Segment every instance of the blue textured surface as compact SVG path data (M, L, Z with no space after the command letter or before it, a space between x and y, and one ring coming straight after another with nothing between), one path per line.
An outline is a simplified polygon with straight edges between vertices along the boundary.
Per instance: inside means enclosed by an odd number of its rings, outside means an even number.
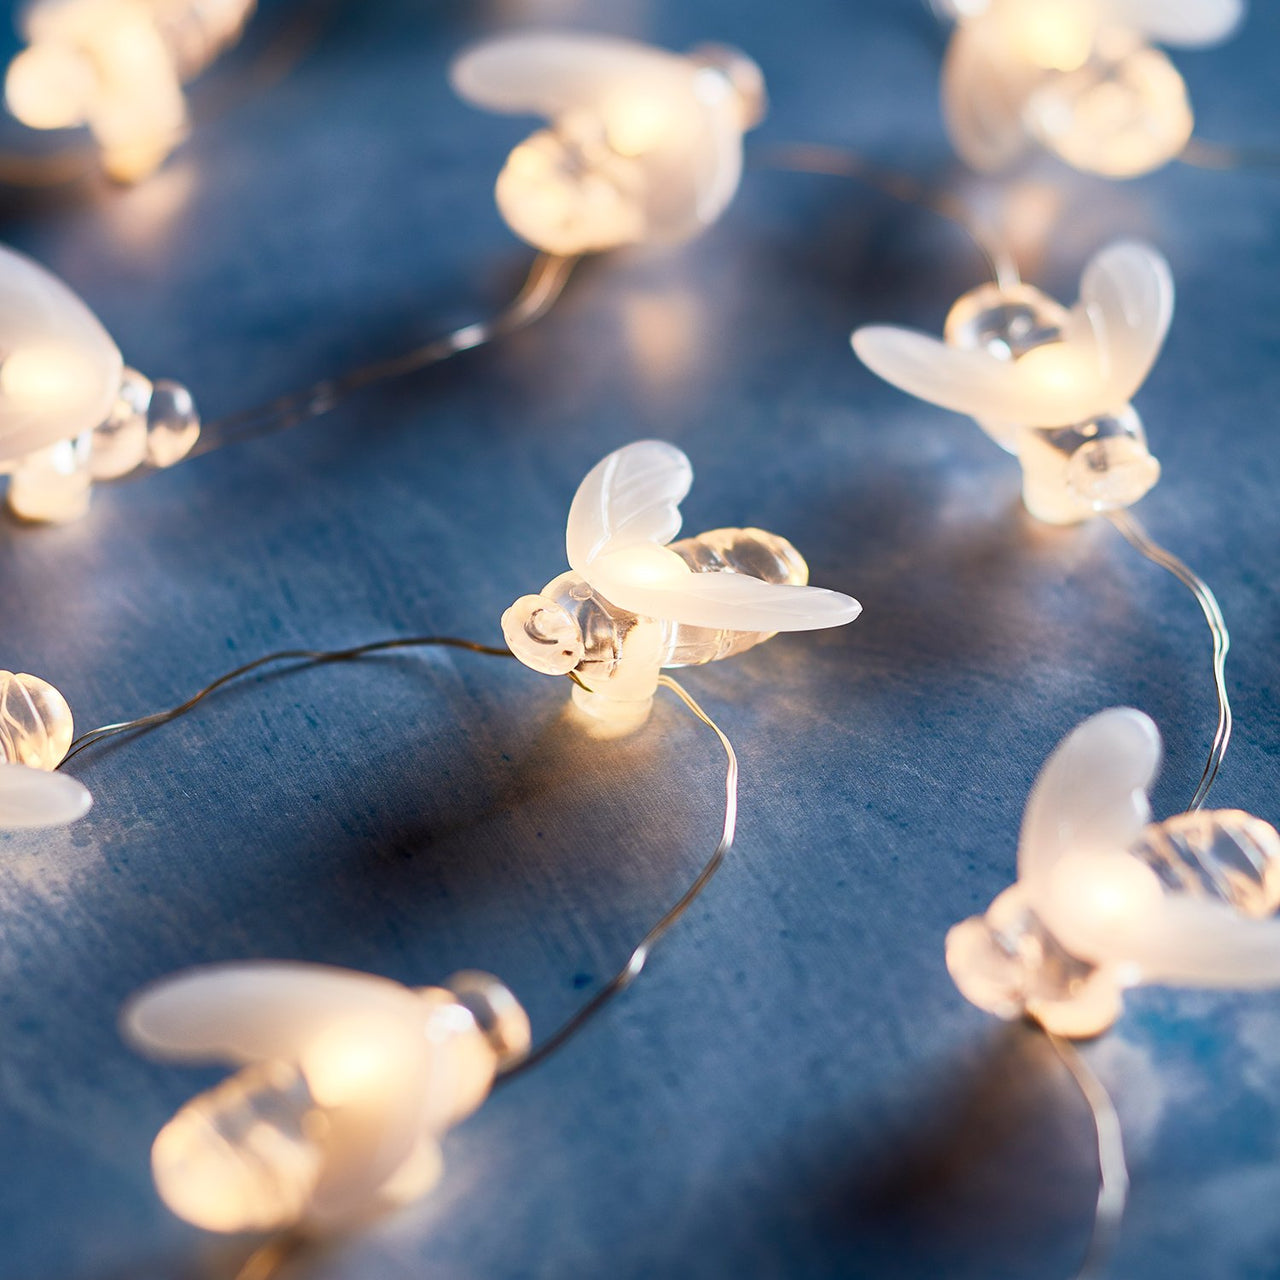
M815 581L857 594L866 614L843 633L783 638L686 680L737 741L744 764L742 835L730 864L627 998L554 1060L504 1091L446 1142L447 1178L432 1199L311 1263L314 1280L705 1277L1054 1278L1069 1275L1085 1244L1095 1182L1091 1131L1079 1097L1041 1038L995 1024L959 999L942 965L943 932L1007 884L1027 786L1049 748L1086 713L1128 701L1159 719L1169 750L1155 805L1166 814L1190 798L1212 726L1207 635L1192 599L1101 524L1062 532L1035 526L1019 509L1016 468L968 421L909 401L859 368L846 346L852 325L878 318L935 327L979 267L955 229L845 182L753 170L723 225L677 253L621 254L591 265L545 322L497 347L364 397L319 423L98 493L90 519L66 529L3 529L4 665L54 680L87 726L167 705L236 662L284 645L334 645L433 629L493 640L501 608L561 569L563 521L576 480L609 448L654 433L681 443L698 471L687 528L750 522L788 534L811 560ZM146 1151L157 1127L213 1074L158 1068L132 1057L114 1031L118 1003L141 983L195 962L273 954L351 965L420 984L472 966L503 975L545 1032L573 1008L686 883L714 838L720 765L707 733L669 704L632 740L593 745L562 717L565 685L487 658L439 653L269 679L223 696L186 721L78 764L99 803L68 833L0 840L0 1274L8 1280L230 1278L249 1245L201 1237L166 1214L150 1186ZM941 36L917 0L442 4L368 0L346 6L293 74L208 123L163 174L134 192L91 187L1 203L0 232L77 287L141 369L187 381L210 417L413 343L501 304L528 263L491 208L494 170L525 124L470 112L445 87L446 61L472 35L532 17L577 21L679 47L715 37L757 54L771 82L774 112L757 139L832 141L924 174L949 164L935 106ZM1166 474L1139 514L1215 585L1235 633L1230 678L1242 721L1215 799L1277 819L1277 622L1280 177L1175 168L1121 188L1053 173L1063 205L1035 277L1069 298L1084 257L1114 232L1148 235L1168 253L1181 291L1169 348L1137 402ZM1128 1279L1280 1276L1280 998L1143 992L1089 1057L1118 1099L1135 1185L1115 1275ZM1280 10L1260 2L1244 36L1223 50L1181 55L1207 138L1262 144L1275 139ZM214 81L252 63L289 11L278 2Z

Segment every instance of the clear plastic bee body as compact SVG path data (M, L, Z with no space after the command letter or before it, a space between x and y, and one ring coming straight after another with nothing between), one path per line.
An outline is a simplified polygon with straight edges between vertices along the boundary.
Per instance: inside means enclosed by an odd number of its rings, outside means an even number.
M722 529L673 543L681 523L679 505L692 484L692 468L681 450L660 441L643 441L611 453L586 476L571 506L566 541L571 570L550 582L540 594L521 597L503 615L502 628L509 647L520 661L541 673L575 676L574 701L585 711L620 728L637 725L646 719L662 668L698 665L742 652L780 632L830 627L854 620L861 606L847 595L808 586L808 566L787 540L759 529Z
M1078 303L1069 310L1035 287L984 285L961 298L948 314L944 340L890 325L859 328L851 339L856 354L874 373L918 398L972 416L999 445L1017 456L1023 470L1023 498L1031 514L1050 523L1069 524L1134 504L1152 488L1160 476L1159 462L1150 454L1141 420L1130 402L1157 358L1173 314L1174 289L1167 263L1152 247L1122 241L1099 252L1084 270Z
M562 32L543 32L497 37L461 54L451 69L451 81L460 96L481 107L508 114L544 114L551 122L514 149L498 179L496 193L499 210L516 235L549 253L572 255L644 242L667 243L688 239L716 220L731 201L742 177L742 133L761 119L765 108L763 77L753 61L737 51L712 45L683 56L614 37Z
M30 521L68 522L87 512L93 480L118 478L144 465L168 466L186 456L199 438L200 420L188 391L177 382L149 380L124 364L118 347L92 312L66 285L26 257L0 245L0 472L9 474L7 501L12 512Z
M1141 712L1121 707L1098 714L1070 733L1045 764L1028 801L1019 842L1017 883L997 897L987 912L953 927L946 941L947 966L960 991L975 1005L1007 1020L1028 1015L1056 1034L1078 1038L1100 1034L1120 1015L1124 989L1140 984L1236 988L1280 987L1280 923L1268 919L1280 904L1280 835L1268 823L1239 811L1194 812L1153 824L1147 793L1160 764L1161 742L1156 726Z
M0 830L46 828L70 824L86 814L92 803L89 791L78 781L57 771L73 741L74 725L71 709L62 694L50 683L29 674L0 671Z
M173 1213L198 1226L218 1232L340 1229L427 1194L443 1172L439 1138L482 1104L500 1067L526 1054L530 1041L528 1017L507 988L489 975L463 972L441 986L413 990L376 976L324 966L278 962L213 965L162 981L133 999L121 1018L126 1037L143 1053L169 1061L228 1061L242 1065L236 1074L191 1101L160 1131L152 1148L152 1170L158 1191Z
M134 182L154 171L183 139L189 126L184 86L238 38L257 0L32 0L19 22L28 47L12 61L6 77L6 99L11 112L27 126L42 129L88 126L100 146L106 171L119 182Z
M1244 0L951 0L957 24L944 63L942 83L944 118L959 156L978 170L993 171L1007 167L1033 145L1041 146L1075 168L1119 179L1155 170L1180 154L1192 135L1193 116L1184 81L1172 62L1151 42L1192 47L1216 44L1233 33L1244 12Z

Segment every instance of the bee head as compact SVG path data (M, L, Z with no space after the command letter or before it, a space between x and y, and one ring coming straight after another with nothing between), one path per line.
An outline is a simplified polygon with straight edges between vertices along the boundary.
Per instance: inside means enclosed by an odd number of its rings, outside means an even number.
M945 324L945 337L948 344L964 349L983 350L1000 359L1015 360L1037 347L1061 341L1069 313L1055 300L1035 287L1021 283L1004 288L989 282L965 294L951 308Z
M520 597L502 616L501 625L505 640L515 657L533 670L550 675L566 675L577 667L585 658L585 646L579 624L561 604L545 595L530 595Z

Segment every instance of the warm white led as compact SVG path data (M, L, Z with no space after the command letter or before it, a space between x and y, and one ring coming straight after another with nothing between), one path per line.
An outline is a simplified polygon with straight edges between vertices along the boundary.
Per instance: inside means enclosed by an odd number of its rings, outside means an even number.
M975 168L990 171L1005 167L1035 143L1077 168L1121 179L1147 172L1177 157L1192 136L1193 117L1184 82L1172 63L1151 42L1192 47L1214 44L1230 36L1243 16L1244 0L981 0L955 9L957 23L944 64L942 86L944 116L957 153Z
M90 793L78 780L54 771L65 757L74 737L72 712L63 695L50 683L29 674L0 671L0 829L46 828L70 824L86 814L92 803Z
M598 720L622 732L646 720L662 668L702 664L741 652L777 633L843 625L857 617L862 607L847 595L808 586L808 565L787 540L758 529L721 529L673 543L682 523L679 506L692 484L692 466L678 447L659 441L642 441L609 454L584 478L570 509L565 543L571 571L552 580L540 594L521 597L502 617L503 634L516 657L537 672L575 676L574 702Z
M1142 422L1130 403L1159 354L1173 314L1174 289L1167 263L1152 247L1133 242L1119 242L1096 254L1083 273L1078 303L1069 310L1030 285L985 285L959 299L948 316L944 342L912 330L887 326L862 327L851 336L855 353L873 372L914 396L973 417L992 438L1019 458L1023 473L1023 496L1030 513L1050 523L1067 524L1132 505L1155 485L1161 469L1148 450Z
M1120 1015L1123 988L1141 983L1236 988L1280 987L1280 924L1267 919L1280 903L1280 835L1267 822L1236 811L1188 812L1153 826L1147 794L1158 768L1162 745L1155 724L1139 711L1121 708L1099 713L1072 732L1046 761L1028 801L1019 842L1017 884L997 897L988 912L952 928L947 940L947 965L962 994L978 1006L1005 1019L1029 1015L1057 1034L1074 1037L1100 1034Z
M450 71L454 88L468 101L497 112L544 115L551 122L514 149L496 184L497 203L514 233L547 253L573 255L642 242L678 242L714 223L733 198L742 176L742 134L764 115L764 79L753 61L736 51L712 45L683 56L618 38L565 32L538 32L496 37L460 55Z
M288 1228L337 1229L424 1195L443 1169L437 1140L483 1102L500 1067L521 1058L530 1048L529 1020L510 992L494 978L478 973L459 974L443 987L414 990L372 975L315 965L261 962L206 967L163 981L135 997L122 1016L125 1034L140 1051L169 1061L240 1063L241 1071L187 1104L160 1132L152 1149L153 1174L159 1194L177 1215L210 1231L231 1232Z
M12 115L33 129L51 129L87 125L101 147L106 172L121 182L134 182L154 171L184 137L189 122L183 86L238 37L257 0L32 0L22 15L22 33L28 46L13 59L5 78L5 98Z
M0 245L0 471L10 472L7 502L16 515L31 521L64 522L81 517L88 508L92 480L122 476L142 465L167 466L185 456L195 444L200 430L199 417L186 389L173 382L152 383L137 371L125 367L118 347L94 315L67 286L26 257Z

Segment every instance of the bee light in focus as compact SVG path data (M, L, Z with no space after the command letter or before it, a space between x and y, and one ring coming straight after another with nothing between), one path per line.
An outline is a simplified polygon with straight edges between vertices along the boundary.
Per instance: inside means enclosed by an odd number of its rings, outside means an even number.
M1056 524L1075 523L1105 511L1123 509L1138 501L1158 480L1161 468L1148 449L1141 420L1130 403L1159 354L1173 313L1174 289L1166 261L1152 248L1135 242L1119 242L1098 253L1084 270L1078 303L1069 310L1033 286L987 284L965 295L950 309L943 342L916 331L887 326L862 327L851 336L855 353L876 374L910 394L943 407L971 415L997 443L1020 458L1025 505L1035 517Z
M1280 834L1266 822L1237 811L1190 812L1153 825L1147 794L1158 768L1162 744L1154 723L1139 711L1123 708L1101 712L1080 726L1061 743L1043 767L1028 801L1019 841L1017 883L999 895L986 913L955 926L947 936L945 961L962 994L980 1008L1006 1019L1029 1015L1053 1033L1070 1037L1094 1036L1107 1029L1121 1013L1123 989L1140 984L1249 989L1280 986L1280 923L1267 920L1280 904Z
M372 975L318 965L262 961L205 967L162 981L131 1000L122 1018L125 1036L143 1053L169 1061L228 1061L241 1066L239 1072L187 1103L157 1136L151 1156L158 1193L176 1215L204 1229L220 1232L268 1231L297 1226L316 1231L351 1226L383 1210L410 1203L432 1190L443 1169L438 1140L486 1099L498 1069L526 1054L530 1040L529 1019L506 987L487 974L461 973L439 988L411 989Z
M7 501L12 512L29 521L68 522L87 512L92 480L115 479L145 465L165 467L187 456L199 436L200 420L186 388L172 381L151 382L135 370L125 367L120 351L96 317L69 288L31 260L0 245L0 473L9 473Z
M47 828L69 824L83 816L93 803L89 792L80 782L56 771L72 744L74 729L71 710L62 694L48 682L29 674L0 671L0 830Z
M147 176L166 159L187 133L188 113L183 87L238 38L256 0L32 0L19 22L27 46L11 63L5 79L5 96L10 112L26 126L40 130L88 126L101 149L104 167L112 178L129 184Z
M505 113L545 115L551 123L515 147L497 181L496 196L501 213L516 235L546 252L568 256L645 242L679 242L713 224L734 197L742 174L742 134L764 117L766 92L759 68L741 52L710 45L683 56L618 38L574 33L531 33L489 40L462 54L452 66L451 80L459 95L478 106Z
M1150 172L1180 155L1190 138L1194 121L1184 81L1169 59L1153 43L1192 47L1216 44L1230 36L1243 16L1244 0L950 0L957 25L945 59L942 84L943 113L956 150L965 161L979 170L996 171L1016 161L1033 143L1044 147L1075 168L1116 179Z
M584 712L622 732L646 721L662 668L703 664L742 652L780 632L841 626L857 617L862 607L847 595L808 586L808 565L788 540L759 529L721 529L672 543L682 524L678 505L692 486L692 467L682 451L662 441L642 441L613 452L592 469L579 487L570 509L565 543L570 569L547 584L540 594L521 597L503 614L502 629L510 649L522 663L544 674L575 676L574 701Z

